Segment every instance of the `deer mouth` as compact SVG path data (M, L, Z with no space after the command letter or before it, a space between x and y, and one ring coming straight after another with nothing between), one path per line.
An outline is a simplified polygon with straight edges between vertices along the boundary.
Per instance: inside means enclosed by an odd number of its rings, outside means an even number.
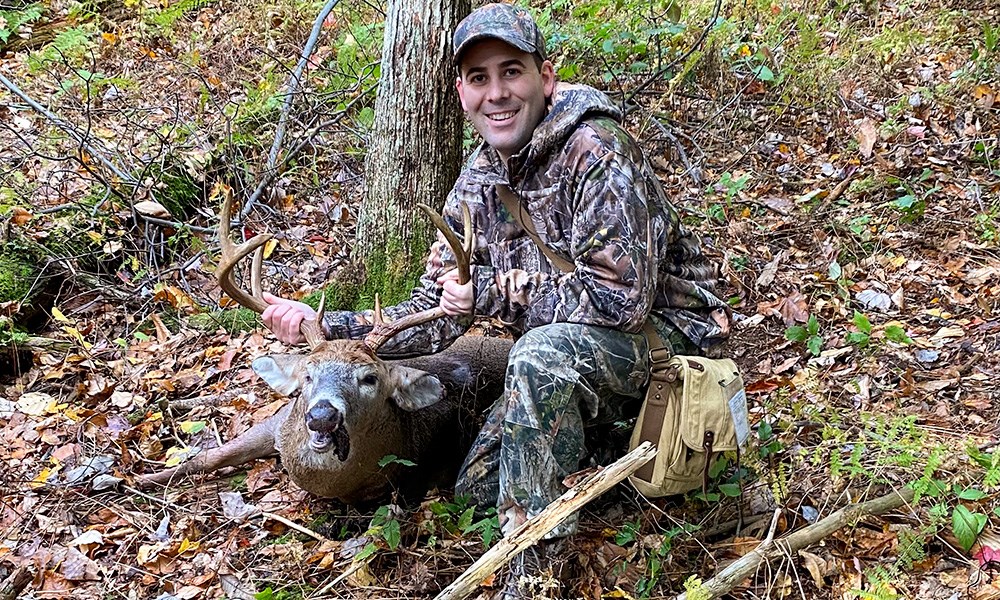
M345 428L341 426L330 429L314 429L309 426L309 446L312 451L318 454L324 454L333 451L340 461L346 461L350 448L350 438Z
M350 446L350 439L345 427L343 413L326 400L320 400L306 412L305 418L306 426L309 433L309 446L312 451L320 455L334 450L337 457L342 461L346 460Z

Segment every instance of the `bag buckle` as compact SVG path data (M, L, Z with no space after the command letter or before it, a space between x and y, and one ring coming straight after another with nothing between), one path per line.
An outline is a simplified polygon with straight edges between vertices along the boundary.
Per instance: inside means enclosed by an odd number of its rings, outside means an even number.
M672 383L676 381L679 377L679 372L677 366L671 363L672 354L669 348L662 347L650 349L648 354L650 377L652 381L656 381Z
M651 348L648 353L651 368L668 362L673 357L670 349L663 347L659 347L655 348Z

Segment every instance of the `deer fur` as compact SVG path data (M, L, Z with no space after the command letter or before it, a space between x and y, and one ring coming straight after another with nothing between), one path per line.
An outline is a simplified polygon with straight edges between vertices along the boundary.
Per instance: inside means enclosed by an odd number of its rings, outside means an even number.
M313 494L355 504L376 499L395 489L408 496L439 485L453 485L455 474L478 428L480 414L503 392L503 379L511 344L510 340L465 335L441 353L399 361L382 361L363 341L337 340L320 343L309 354L276 354L255 359L252 367L271 388L291 399L279 412L222 446L206 451L177 467L140 477L140 486L165 485L183 476L216 470L278 453L293 482ZM378 462L390 454L417 464L412 468L395 462L380 468Z

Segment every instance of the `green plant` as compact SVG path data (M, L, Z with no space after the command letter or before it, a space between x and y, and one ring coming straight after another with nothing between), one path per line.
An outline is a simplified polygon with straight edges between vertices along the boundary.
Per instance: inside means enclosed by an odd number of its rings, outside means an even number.
M727 171L722 174L719 180L714 187L715 191L725 193L725 199L728 205L736 195L745 188L750 178L750 174L744 174L735 179L731 173Z
M995 202L986 210L976 215L973 220L974 228L980 240L985 243L991 243L995 244L1000 242L1000 202Z
M952 515L952 530L963 549L968 552L971 548L980 534L984 529L988 519L987 515L977 512L973 512L963 505L959 503L954 509Z
M807 348L812 355L819 356L824 340L820 333L820 327L817 319L815 315L810 315L805 327L799 326L792 326L786 329L785 334L785 338L794 342L805 343Z
M757 429L758 441L758 450L760 458L766 458L774 455L783 450L784 446L774 433L772 425L767 421L761 421Z
M855 311L852 321L857 330L853 332L848 332L846 340L850 343L856 345L860 348L868 347L872 327L866 315L858 311Z
M985 490L994 491L1000 488L1000 451L986 452L980 450L976 447L971 445L966 450L967 454L972 460L986 471L981 480L981 485Z
M368 529L365 534L376 540L381 540L389 549L394 551L401 542L401 530L399 521L396 517L399 509L394 505L383 505L378 508L372 518ZM361 562L373 556L379 550L379 543L371 540L354 558L354 562Z
M38 72L47 65L54 63L65 63L71 67L82 64L96 44L94 40L95 26L85 23L78 26L60 31L51 42L29 55L28 62L29 68L34 72ZM64 91L76 83L72 78L61 81ZM74 73L77 77L81 75Z
M257 593L253 596L255 600L300 600L305 597L302 590L282 589L276 590L269 586Z
M610 0L586 0L574 3L558 0L535 12L536 20L548 39L548 45L558 57L558 74L560 78L607 83L621 80L631 75L653 71L664 67L681 51L684 33L688 32L681 15L681 4L675 0L657 0L641 5ZM566 12L571 12L570 18L565 18Z
M41 3L34 3L17 10L0 10L0 43L7 43L12 35L13 35L19 30L21 26L30 24L40 19L43 13L43 8Z
M710 600L714 597L709 590L705 588L701 579L695 575L691 575L684 583L684 588L686 592L686 598L689 600Z
M488 508L482 518L475 520L475 506L470 506L467 498L459 497L453 502L434 501L427 505L435 519L435 523L424 523L424 527L433 533L427 544L432 546L436 543L437 532L446 533L452 536L475 534L479 535L484 545L488 548L499 535L499 522L495 507Z
M649 599L653 594L654 589L664 574L664 566L668 561L672 547L673 540L676 536L691 531L686 527L675 527L661 534L659 543L651 550L646 558L646 569L636 582L636 597L641 600Z
M971 57L974 62L984 57L983 54L993 54L1000 51L1000 25L995 25L988 21L982 21L982 28L983 32L982 39L982 51L978 46L975 48Z
M0 316L0 346L16 346L26 344L30 336L14 324L12 320L5 316Z
M897 179L898 185L896 191L902 194L892 201L891 205L902 213L901 221L909 223L916 221L925 213L927 197L940 190L940 186L927 187L926 182L935 175L933 170L925 168L915 181Z
M179 0L168 4L164 4L160 7L148 13L145 20L149 24L161 35L172 35L174 26L186 13L203 8L215 2L215 0Z

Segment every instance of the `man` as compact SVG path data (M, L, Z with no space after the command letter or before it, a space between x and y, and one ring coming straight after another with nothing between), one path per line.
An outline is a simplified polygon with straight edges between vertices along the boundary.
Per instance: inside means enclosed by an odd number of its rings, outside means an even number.
M385 311L390 319L440 304L451 317L401 333L381 351L389 356L431 352L443 348L468 328L471 313L504 321L519 337L509 357L505 395L496 402L461 470L456 490L483 505L496 504L502 531L507 534L564 492L563 478L578 469L585 453L584 424L637 415L648 374L648 345L640 330L647 318L674 353L696 353L713 347L728 335L729 323L724 304L713 293L717 269L702 256L697 239L684 229L638 145L620 125L621 114L605 95L590 87L558 84L538 27L524 9L494 3L475 10L458 27L453 37L458 93L467 117L483 139L447 198L444 218L457 229L462 201L470 207L476 240L472 282L458 285L453 256L440 235L432 248L421 283L410 299ZM267 296L272 305L262 314L265 324L287 343L299 342L298 324L315 313L303 304ZM323 323L329 338L362 337L370 328L371 312L332 312ZM527 235L501 199L506 187L514 191L516 210L552 253L572 264L572 271L561 271ZM576 531L575 515L546 536L553 541ZM535 554L515 564L514 575L529 569Z

